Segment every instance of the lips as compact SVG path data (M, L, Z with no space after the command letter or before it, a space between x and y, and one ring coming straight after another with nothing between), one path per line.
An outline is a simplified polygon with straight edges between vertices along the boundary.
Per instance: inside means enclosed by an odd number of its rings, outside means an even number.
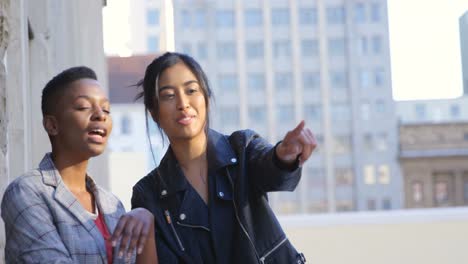
M177 123L178 123L185 126L188 125L190 125L194 120L195 116L191 115L183 115L183 116L177 119Z
M105 139L107 135L107 129L102 127L94 127L89 130L88 131L88 136L91 142L99 144L105 143Z

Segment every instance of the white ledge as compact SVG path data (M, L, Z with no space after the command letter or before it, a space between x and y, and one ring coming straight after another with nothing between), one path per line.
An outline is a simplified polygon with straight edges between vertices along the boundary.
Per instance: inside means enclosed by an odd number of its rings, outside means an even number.
M332 213L317 214L287 215L280 216L278 217L283 227L312 227L333 226L356 225L370 225L389 224L412 223L425 223L451 221L468 221L468 207L458 207L454 208L442 208L420 209L390 210L392 211L376 211Z

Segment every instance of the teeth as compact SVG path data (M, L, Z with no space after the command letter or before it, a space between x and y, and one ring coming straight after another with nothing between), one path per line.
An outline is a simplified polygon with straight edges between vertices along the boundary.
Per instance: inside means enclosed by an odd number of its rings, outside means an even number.
M93 129L92 132L102 135L104 135L104 130L102 129Z

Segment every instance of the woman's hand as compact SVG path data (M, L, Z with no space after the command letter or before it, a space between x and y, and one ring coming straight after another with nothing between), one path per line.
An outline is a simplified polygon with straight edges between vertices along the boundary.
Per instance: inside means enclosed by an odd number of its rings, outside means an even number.
M129 259L136 248L137 250L137 254L141 254L148 239L154 236L154 215L146 209L142 208L136 208L121 216L114 232L113 233L111 238L112 244L115 247L120 239L120 244L118 256L120 258L125 256Z
M286 164L293 164L299 158L299 166L302 166L304 162L308 159L317 145L316 139L310 129L305 128L305 122L301 121L295 128L287 133L282 141L277 145L276 150L276 154L279 159Z

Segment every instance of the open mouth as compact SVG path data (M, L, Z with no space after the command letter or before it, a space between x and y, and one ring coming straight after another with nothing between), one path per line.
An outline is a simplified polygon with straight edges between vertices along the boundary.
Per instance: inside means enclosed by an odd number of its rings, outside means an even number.
M185 116L183 117L178 119L177 121L178 123L183 125L187 125L191 124L194 119L194 116Z
M90 130L88 133L90 140L95 143L104 143L105 138L107 134L107 131L104 129L98 128L97 128Z

